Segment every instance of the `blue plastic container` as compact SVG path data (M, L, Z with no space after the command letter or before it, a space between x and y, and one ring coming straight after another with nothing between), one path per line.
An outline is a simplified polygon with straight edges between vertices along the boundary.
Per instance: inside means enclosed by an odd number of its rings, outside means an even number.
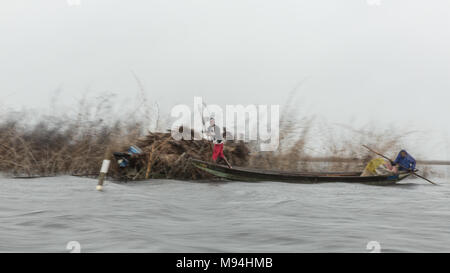
M135 146L130 146L130 149L129 147L128 152L130 155L135 154L142 154L142 150L139 147Z

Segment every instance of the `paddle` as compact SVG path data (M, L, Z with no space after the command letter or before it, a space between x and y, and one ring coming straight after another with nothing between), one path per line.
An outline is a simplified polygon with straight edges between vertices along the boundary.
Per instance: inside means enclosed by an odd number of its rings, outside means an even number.
M392 163L394 163L391 159L385 156L384 155L373 150L367 146L365 145L361 145L370 151L388 160ZM415 169L417 170L413 171L411 169L411 173L416 176L427 181L428 182L435 185L439 185L430 180L414 172L419 170ZM409 169L405 167L399 164L402 167L406 169Z

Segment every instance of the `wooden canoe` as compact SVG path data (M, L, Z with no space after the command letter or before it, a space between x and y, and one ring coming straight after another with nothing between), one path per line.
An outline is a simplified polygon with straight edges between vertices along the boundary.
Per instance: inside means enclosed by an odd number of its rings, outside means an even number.
M196 167L217 177L238 181L253 182L271 181L276 182L299 183L309 184L314 183L327 183L334 182L355 183L359 183L377 185L392 185L404 179L410 175L410 173L400 173L396 175L386 176L371 176L361 177L361 172L293 172L266 170L244 168L240 167L234 167L231 169L226 166L194 159L191 159L192 164Z

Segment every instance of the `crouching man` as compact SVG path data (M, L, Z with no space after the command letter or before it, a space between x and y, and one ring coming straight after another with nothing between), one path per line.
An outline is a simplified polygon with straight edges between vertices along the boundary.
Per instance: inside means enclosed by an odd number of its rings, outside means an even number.
M398 173L398 168L392 165L389 161L382 158L377 158L370 161L365 168L361 176L378 176L393 175Z
M398 166L399 170L402 171L415 171L416 164L416 160L405 150L401 150L398 155L394 162L395 165Z

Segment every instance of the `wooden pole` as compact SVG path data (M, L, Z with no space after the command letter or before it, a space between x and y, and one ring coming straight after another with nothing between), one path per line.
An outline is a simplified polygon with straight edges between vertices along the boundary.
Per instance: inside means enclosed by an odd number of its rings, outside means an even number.
M109 147L105 153L104 159L102 163L98 180L98 184L97 184L96 188L98 191L102 191L103 189L104 180L105 180L107 172L108 172L110 164L110 156Z
M148 161L147 168L146 172L145 179L148 179L151 171L152 160L153 150L154 152L154 147L152 144L152 148L150 154L149 152Z
M388 160L392 164L394 163L391 159L384 155L373 150L367 146L366 145L362 145L363 147L376 154Z

